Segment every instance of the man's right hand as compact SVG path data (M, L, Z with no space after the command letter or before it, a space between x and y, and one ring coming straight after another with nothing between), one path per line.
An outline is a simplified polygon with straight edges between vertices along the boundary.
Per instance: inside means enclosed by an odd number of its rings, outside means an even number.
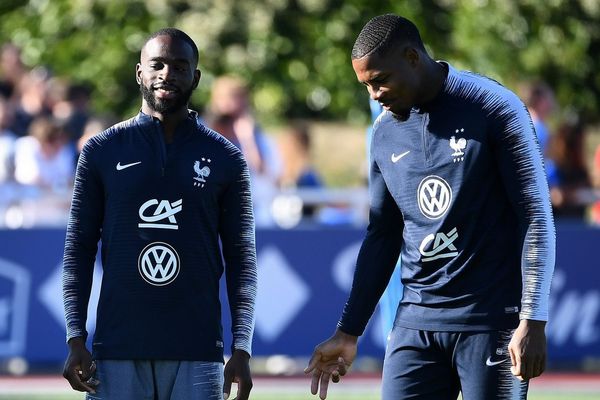
M357 343L358 337L347 334L337 329L333 336L316 347L307 367L304 371L307 375L312 372L311 393L315 396L318 392L321 399L326 399L330 377L334 383L339 382L340 376L344 376L354 360L357 352Z
M95 393L95 388L99 382L91 380L92 376L95 371L95 363L93 363L91 354L85 346L85 341L80 337L73 338L68 342L69 348L69 352L63 371L63 377L68 380L72 388L75 390L83 392Z

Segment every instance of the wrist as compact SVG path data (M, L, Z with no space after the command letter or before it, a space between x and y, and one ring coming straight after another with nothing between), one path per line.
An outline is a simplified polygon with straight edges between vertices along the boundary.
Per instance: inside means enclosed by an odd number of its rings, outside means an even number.
M232 357L234 356L244 358L245 360L249 360L251 357L249 353L244 350L240 349L235 349L232 355Z
M545 329L546 323L546 321L533 320L527 319L522 319L519 325L523 327L526 327L530 329Z
M74 337L70 339L69 339L67 343L69 346L70 347L85 347L85 339L82 337Z
M335 332L334 336L340 339L345 341L349 341L355 344L358 340L358 336L353 335L345 332L343 331L338 327Z

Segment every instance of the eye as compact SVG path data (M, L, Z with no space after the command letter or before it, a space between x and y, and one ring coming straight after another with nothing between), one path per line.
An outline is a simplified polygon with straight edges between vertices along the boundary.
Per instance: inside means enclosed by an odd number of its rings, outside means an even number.
M157 62L152 62L154 63L150 63L149 68L153 70L159 70L163 68L163 63Z

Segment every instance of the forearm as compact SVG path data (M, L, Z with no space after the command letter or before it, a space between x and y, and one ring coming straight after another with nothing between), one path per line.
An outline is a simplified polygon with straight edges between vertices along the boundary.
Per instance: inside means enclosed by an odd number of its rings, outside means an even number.
M338 324L338 328L345 333L356 336L361 336L378 302L386 287L393 272L400 253L401 235L378 232L368 234L364 241L359 253L350 296L344 308L342 316Z

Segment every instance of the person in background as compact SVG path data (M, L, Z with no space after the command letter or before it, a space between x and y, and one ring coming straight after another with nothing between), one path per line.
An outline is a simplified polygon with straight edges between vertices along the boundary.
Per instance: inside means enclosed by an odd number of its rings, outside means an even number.
M65 82L64 87L61 88L61 96L56 98L51 108L54 117L64 122L67 129L71 134L71 139L75 144L83 134L87 122L91 115L90 104L91 89L87 85L81 84L76 84Z
M592 186L596 194L600 194L600 145L598 145L595 150L593 162L592 176ZM600 200L595 200L590 208L589 220L593 225L600 226Z
M548 119L556 109L556 103L554 93L550 86L544 82L538 81L525 85L523 97L532 119L540 148L546 160L548 157L549 146L551 135L547 123Z
M19 136L25 136L29 131L29 126L35 118L42 116L51 116L51 110L48 106L48 83L51 76L49 71L43 67L36 67L25 75L21 81L19 88L19 96L14 99L15 103L15 117L11 129Z
M238 77L227 75L216 79L213 84L205 118L207 125L225 137L241 150L248 164L250 171L255 217L258 226L270 226L273 222L271 211L271 203L278 189L278 184L281 173L281 161L275 147L257 123L251 108L249 88L244 80Z
M583 220L587 209L587 205L582 195L583 191L591 188L591 182L585 158L585 129L582 123L578 121L566 121L561 124L552 138L549 151L550 161L547 166L548 182L550 186L551 199L555 216L562 218L571 218Z
M66 190L72 186L75 171L74 150L69 141L69 137L63 125L49 117L39 116L30 124L28 136L18 138L15 143L15 182L26 185L34 185L44 189L60 191Z
M16 136L9 128L12 117L12 110L6 98L0 95L0 184L14 180L14 147Z
M282 141L282 154L285 161L280 183L282 188L321 188L324 186L322 178L312 163L311 156L311 146L312 140L308 124L303 122L293 122L287 131ZM303 217L312 217L316 210L316 206L304 204L302 211Z

